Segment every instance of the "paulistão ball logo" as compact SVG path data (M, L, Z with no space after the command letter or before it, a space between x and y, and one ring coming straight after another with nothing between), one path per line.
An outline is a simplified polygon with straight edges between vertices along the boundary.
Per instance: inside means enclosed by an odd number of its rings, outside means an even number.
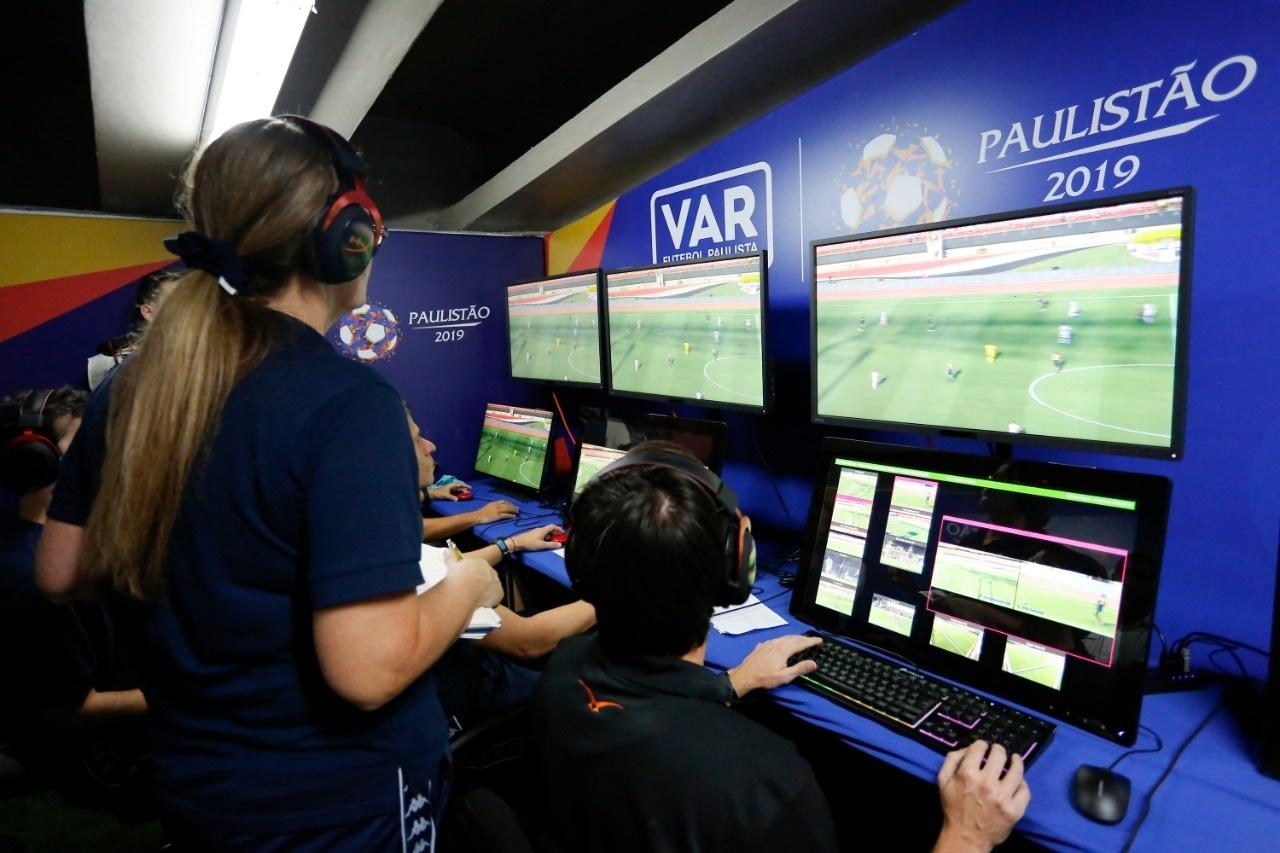
M388 359L396 353L401 336L399 324L391 309L376 303L369 303L354 310L340 321L331 337L340 352L349 358L366 363Z
M897 126L882 126L881 133L860 144L850 143L850 150L858 160L842 167L834 182L838 201L837 229L857 232L939 221L949 218L958 193L955 179L949 174L954 161L938 135L916 123Z

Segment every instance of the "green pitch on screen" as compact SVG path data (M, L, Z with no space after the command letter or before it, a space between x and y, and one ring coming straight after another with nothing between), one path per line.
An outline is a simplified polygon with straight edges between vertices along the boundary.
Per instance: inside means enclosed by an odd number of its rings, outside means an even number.
M764 405L760 306L758 297L743 297L738 284L728 283L685 297L692 304L682 307L677 298L667 298L653 304L638 305L641 300L619 300L610 302L610 346L612 381L614 390L674 398L703 400L750 406Z
M1097 597L1082 590L1071 590L1040 583L1033 578L1024 576L1018 585L1014 605L1015 609L1041 616L1056 622L1108 637L1115 637L1117 625L1117 609L1113 601L1119 598L1118 592L1104 601L1100 613L1097 606Z
M856 594L856 589L824 579L820 579L815 597L816 603L822 606L847 615L851 615Z
M970 659L977 659L980 654L980 646L982 634L980 629L976 630L935 617L931 633L930 643L934 646Z
M546 439L538 439L496 428L486 424L482 429L476 463L476 470L511 482L535 488L540 488L548 443Z
M1065 656L1044 650L1037 649L1011 641L1006 644L1002 666L1004 671L1043 685L1055 690L1060 689L1065 662Z
M511 317L509 333L512 377L520 378L589 383L601 382L599 338L594 302L585 294L577 294L558 303L563 308L590 302L592 311L570 311Z
M1084 278L1079 290L1046 292L1042 311L1031 283L1027 292L965 294L958 284L949 295L830 298L819 293L817 312L817 396L820 415L1007 432L1014 423L1028 434L1167 447L1171 442L1177 286L1094 288ZM1041 266L1096 266L1105 261L1119 267L1138 262L1120 247L1100 247L1026 266L1027 273ZM1147 302L1159 309L1153 322L1143 322L1139 313ZM1072 344L1059 343L1058 326L1072 327ZM984 356L987 343L999 348L994 362ZM1067 317L1071 301L1078 302L1080 316ZM1061 371L1050 360L1054 351L1062 355ZM888 325L878 325L881 311L888 315ZM954 366L955 378L948 379L947 364ZM872 388L872 371L879 379Z
M888 607L879 606L873 601L868 617L868 622L904 636L910 636L914 614L907 614Z

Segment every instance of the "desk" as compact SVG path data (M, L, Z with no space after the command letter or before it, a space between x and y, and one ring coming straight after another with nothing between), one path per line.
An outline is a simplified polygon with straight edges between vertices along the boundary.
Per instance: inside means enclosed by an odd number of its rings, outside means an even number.
M1132 849L1140 851L1195 850L1268 851L1280 848L1280 782L1261 775L1229 709L1223 708L1197 737L1160 788ZM1142 723L1159 733L1166 747L1161 752L1128 756L1116 769L1131 779L1133 794L1125 820L1113 827L1091 822L1076 812L1067 798L1075 771L1080 764L1107 766L1126 749L1060 722L1053 741L1026 774L1033 798L1017 832L1054 850L1120 851L1141 814L1144 800L1186 739L1221 700L1217 688L1202 691L1156 695L1143 700ZM794 685L772 690L770 699L810 724L838 734L848 744L923 780L933 781L942 760L938 754ZM738 663L758 642L810 628L788 614L789 594L771 574L757 580L757 595L790 623L786 626L729 638L711 630L707 655L708 665L723 669ZM521 509L520 517L476 530L487 541L560 519L535 501L515 499L494 491L491 482L473 482L475 501L509 499ZM524 565L568 586L563 558L554 552L518 554ZM477 505L473 502L433 502L432 506L443 514L466 512ZM1142 733L1137 747L1154 745L1149 735Z

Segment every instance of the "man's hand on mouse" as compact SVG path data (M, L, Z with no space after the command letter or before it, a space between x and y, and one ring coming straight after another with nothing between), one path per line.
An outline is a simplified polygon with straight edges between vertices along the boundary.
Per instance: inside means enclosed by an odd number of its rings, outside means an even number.
M561 547L560 543L550 538L552 534L563 532L563 528L554 524L550 524L523 532L515 536L508 538L507 542L513 552L551 550L557 549Z
M487 524L502 520L513 518L519 514L516 506L507 500L496 500L488 503L474 511L475 525Z
M471 488L466 482L456 479L446 484L430 488L427 491L428 497L433 500L444 500L455 501L459 500L461 494L470 494Z
M943 828L934 849L935 853L970 853L989 850L1009 837L1013 827L1024 814L1030 798L1030 792L1023 776L1022 756L1013 755L1005 772L1006 750L1000 745L978 740L965 749L953 751L947 755L937 777L944 813Z

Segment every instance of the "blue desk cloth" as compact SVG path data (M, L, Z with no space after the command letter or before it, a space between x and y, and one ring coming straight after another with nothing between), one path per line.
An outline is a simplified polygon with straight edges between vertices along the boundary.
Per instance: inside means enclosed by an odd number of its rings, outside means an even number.
M1228 708L1220 708L1208 726L1199 734L1155 795L1132 849L1139 851L1198 850L1265 851L1280 850L1280 782L1259 774L1250 748ZM1054 850L1121 851L1141 814L1146 798L1183 743L1220 702L1222 693L1215 689L1156 695L1144 699L1141 723L1157 732L1165 744L1161 752L1130 755L1115 769L1132 781L1132 796L1125 819L1114 827L1094 823L1076 812L1069 799L1074 772L1082 763L1106 767L1127 749L1064 723L1026 775L1033 797L1017 832ZM834 733L852 746L921 779L933 782L943 756L799 687L789 685L771 691L770 699L810 724ZM810 629L789 614L790 593L771 575L759 576L755 594L790 624L734 637L710 631L707 665L721 669L735 665L761 641ZM521 509L516 519L479 528L476 533L487 541L560 520L558 514L530 500L495 491L490 480L472 481L475 499L468 502L433 502L432 507L447 516L471 510L480 502L507 498ZM567 586L568 578L562 556L546 552L519 554L523 564ZM1149 733L1141 732L1136 748L1155 745Z

